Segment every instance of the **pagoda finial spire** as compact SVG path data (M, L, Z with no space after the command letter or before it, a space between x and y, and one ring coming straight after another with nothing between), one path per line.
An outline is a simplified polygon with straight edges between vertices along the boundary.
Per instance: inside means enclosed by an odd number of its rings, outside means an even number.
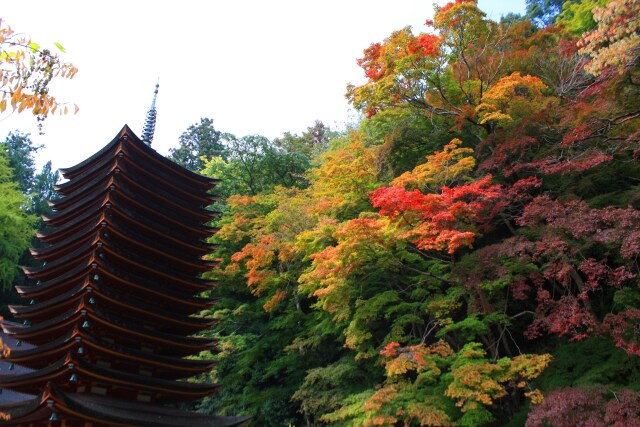
M156 102L159 86L159 81L156 85L152 102L146 118L142 134L142 139L147 145L151 145L154 133L155 126L157 113L156 108Z

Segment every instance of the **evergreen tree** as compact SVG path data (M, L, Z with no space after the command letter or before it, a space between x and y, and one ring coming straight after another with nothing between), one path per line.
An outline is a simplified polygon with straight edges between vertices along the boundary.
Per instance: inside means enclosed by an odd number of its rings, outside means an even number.
M219 157L226 158L227 154L223 145L220 141L221 132L214 129L213 120L208 118L201 118L199 123L191 125L179 138L179 147L175 149L171 148L169 158L184 167L193 171L200 172L204 167L206 161L214 157Z
M544 27L555 22L556 17L561 13L564 1L566 0L526 0L526 16L539 26Z

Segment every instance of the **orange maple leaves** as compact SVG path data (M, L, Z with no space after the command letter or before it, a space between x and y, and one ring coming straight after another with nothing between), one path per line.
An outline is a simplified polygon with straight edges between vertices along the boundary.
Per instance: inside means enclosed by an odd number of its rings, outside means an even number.
M380 214L387 216L405 230L403 236L409 239L421 250L445 251L451 255L463 246L470 247L479 233L479 229L487 225L492 219L491 212L503 195L501 186L492 184L492 177L489 175L475 182L451 188L443 186L440 193L423 194L418 190L408 191L399 186L381 187L370 194L373 206L380 209Z
M57 55L46 49L41 49L38 45L27 38L16 34L11 27L5 26L0 18L0 112L4 111L9 107L18 112L30 110L42 121L49 114L57 111L66 114L70 111L68 106L61 106L49 92L49 82L55 78L73 78L77 72L77 68L71 64L62 63ZM78 112L78 107L74 105L74 111Z

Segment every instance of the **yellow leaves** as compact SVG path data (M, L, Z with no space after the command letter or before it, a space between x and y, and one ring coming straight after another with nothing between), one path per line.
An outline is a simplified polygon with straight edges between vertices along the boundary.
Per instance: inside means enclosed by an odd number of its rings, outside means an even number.
M335 321L338 322L347 318L349 314L349 300L348 291L346 288L346 282L343 277L344 269L339 259L340 251L334 246L329 246L319 253L312 256L313 264L311 269L300 276L299 281L301 290L310 293L317 298L319 306L324 310L333 315Z
M471 180L471 174L475 165L475 160L473 156L473 149L469 148L459 147L462 143L461 139L454 138L450 143L444 146L442 151L435 151L433 154L426 156L427 162L417 166L411 171L407 171L392 181L390 185L396 185L403 186L408 189L419 189L423 191L436 192L443 186L450 186L456 183L465 182Z
M41 120L58 110L59 103L49 92L48 86L51 80L55 78L72 79L77 72L77 68L70 64L61 62L59 57L46 49L41 49L39 45L26 38L16 35L10 27L4 27L0 19L0 91L3 95L0 104L0 112L6 111L9 104L14 111L21 112L29 110ZM65 105L59 112L67 115L70 111L69 106ZM78 108L75 104L74 109L77 114Z
M503 127L513 122L512 117L508 114L498 111L493 111L482 114L481 119L479 123L482 124L489 122L498 123L502 125Z
M500 367L489 362L482 363L473 363L468 365L464 365L452 371L454 379L445 392L445 395L456 400L456 406L460 407L463 412L477 408L478 403L488 406L493 404L494 399L500 398L506 395L507 393L503 385L494 378L495 374L501 371Z
M508 127L516 125L524 118L535 114L547 107L555 98L545 96L542 92L548 88L538 77L528 75L522 76L519 72L515 72L510 75L502 78L483 95L480 104L475 108L480 118L479 124L492 123L500 127Z
M407 416L418 421L420 426L449 426L454 425L447 414L442 410L431 404L425 404L416 402L412 402L407 407Z
M417 365L413 359L404 354L402 354L397 357L392 359L385 364L385 368L387 373L387 376L390 377L402 375L408 372L416 370L416 365Z
M364 425L386 425L393 426L401 424L406 426L411 425L430 426L451 426L456 424L447 415L447 404L438 396L432 394L432 390L418 390L409 382L387 382L382 386L361 406L367 416Z
M518 376L527 380L531 380L537 378L547 367L553 357L549 354L525 354L514 357L508 371L508 377L513 377Z
M481 405L489 406L493 404L495 400L507 395L507 386L522 388L528 386L527 381L537 378L548 365L551 359L550 355L525 354L517 356L512 359L506 358L501 359L496 362L492 362L486 359L484 350L476 343L465 345L459 354L459 358L452 367L453 380L444 394L454 399L463 412L476 409ZM542 395L539 391L534 391L525 394L538 402Z
M548 355L522 354L512 359L505 357L496 361L488 358L482 344L473 342L466 345L456 353L444 339L430 345L424 343L411 346L402 346L396 342L391 342L379 353L386 358L385 365L387 380L365 404L363 410L368 411L367 418L391 416L408 425L451 426L456 421L449 418L450 399L461 412L475 419L482 414L491 414L486 410L510 394L529 387L529 381L539 376L552 358ZM535 404L540 403L543 398L541 391L529 389L525 394ZM444 393L435 391L444 389Z
M339 214L346 211L354 211L368 203L368 192L375 188L380 167L378 158L381 146L365 147L357 134L355 134L351 143L342 148L330 151L323 155L323 164L313 172L313 184L309 190L315 201L314 206L310 207L315 213L330 214Z
M544 396L540 390L538 389L534 389L533 391L525 393L525 396L530 398L531 399L531 403L535 405L542 403L544 400Z
M8 345L4 344L2 339L0 337L0 355L4 358L9 358L11 355L12 350ZM3 320L2 316L0 316L0 320Z
M391 358L385 362L385 366L387 377L397 377L409 372L414 372L419 373L429 371L436 376L440 375L441 371L437 364L437 361L452 356L454 353L450 346L442 339L430 345L420 344L412 346L402 347L395 346L393 351L389 351L390 345L381 353Z

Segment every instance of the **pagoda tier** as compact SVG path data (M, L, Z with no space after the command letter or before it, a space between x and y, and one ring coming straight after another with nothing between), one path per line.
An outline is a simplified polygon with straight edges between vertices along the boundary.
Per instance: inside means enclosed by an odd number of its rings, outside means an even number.
M7 417L0 425L44 425L57 419L74 426L139 425L201 425L230 426L244 423L246 418L208 416L162 407L167 403L195 400L215 393L221 385L189 382L188 378L208 372L214 365L214 361L189 358L215 347L215 340L194 336L214 325L215 321L198 315L215 303L214 299L199 295L215 286L215 282L201 278L200 274L210 270L217 263L203 258L215 247L203 241L217 230L205 224L218 214L205 208L216 199L207 192L219 181L195 174L164 158L144 143L126 125L115 139L96 154L76 166L60 170L68 181L55 187L61 197L49 203L55 212L43 218L49 230L36 236L49 246L30 250L43 266L23 269L31 284L15 287L28 304L8 306L17 322L2 322L2 333L15 345L3 347L3 363L22 367L14 373L0 373L0 387L30 399L3 405L0 394L0 412Z
M109 426L113 427L136 426L161 427L224 427L242 425L247 421L247 417L219 417L183 411L171 408L122 399L108 398L96 394L86 393L70 393L50 381L39 394L29 401L7 407L0 406L0 410L6 418L21 421L10 424L18 427L40 425L48 426L57 425L63 425L60 421L64 419L64 425L68 426L90 426L94 427ZM45 424L40 420L49 420Z

